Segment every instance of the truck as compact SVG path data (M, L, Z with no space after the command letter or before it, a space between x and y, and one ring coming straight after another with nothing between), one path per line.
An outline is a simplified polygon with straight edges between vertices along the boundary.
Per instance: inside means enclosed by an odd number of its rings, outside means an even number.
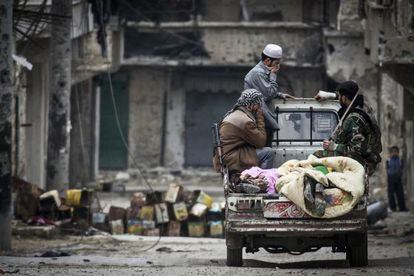
M223 181L226 204L225 211L225 235L227 250L227 266L243 266L243 249L248 253L254 253L262 249L272 254L281 253L288 253L296 255L316 251L323 247L331 247L333 252L346 252L346 258L352 267L368 265L367 248L367 210L368 176L365 177L365 193L357 205L348 213L342 216L330 219L315 218L308 216L294 204L281 194L273 194L261 193L257 194L237 193L232 182L232 177L223 169ZM329 101L319 102L313 99L303 99L279 100L275 101L275 113L280 129L275 133L272 145L276 153L274 164L275 169L287 161L292 159L303 160L316 151L322 149L322 140L329 138L339 121L338 111L340 107L339 101Z

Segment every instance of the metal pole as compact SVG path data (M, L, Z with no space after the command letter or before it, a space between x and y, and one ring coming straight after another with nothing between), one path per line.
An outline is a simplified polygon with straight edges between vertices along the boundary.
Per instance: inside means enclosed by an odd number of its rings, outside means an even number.
M12 152L12 113L13 83L12 79L13 73L12 50L13 42L13 0L2 0L0 6L0 84L0 251L11 251L11 230L12 208L11 191L12 183L11 176L12 160L11 156Z

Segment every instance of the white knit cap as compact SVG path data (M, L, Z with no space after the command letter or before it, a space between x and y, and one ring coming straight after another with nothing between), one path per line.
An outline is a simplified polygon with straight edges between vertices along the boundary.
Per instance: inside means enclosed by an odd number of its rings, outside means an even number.
M279 45L273 44L269 44L264 48L263 53L264 54L269 57L272 58L278 59L282 58L282 49Z

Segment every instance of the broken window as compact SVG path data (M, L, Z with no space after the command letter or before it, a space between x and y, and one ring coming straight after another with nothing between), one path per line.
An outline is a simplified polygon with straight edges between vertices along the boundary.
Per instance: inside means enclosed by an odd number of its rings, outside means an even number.
M172 58L184 59L194 57L207 57L209 56L200 38L200 34L197 32L179 32L175 33L171 32L139 32L132 28L126 28L125 33L125 40L124 57L127 58L135 56L158 56Z
M150 21L159 23L160 22L182 22L191 20L197 12L198 9L197 0L155 0L151 1L143 0L136 0L134 1L120 0L121 8L121 15L128 21Z

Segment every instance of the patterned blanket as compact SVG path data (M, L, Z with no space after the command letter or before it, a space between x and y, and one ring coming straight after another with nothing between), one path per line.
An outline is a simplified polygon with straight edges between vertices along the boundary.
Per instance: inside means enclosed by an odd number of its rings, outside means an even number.
M276 190L281 193L312 217L329 218L337 217L348 213L359 201L363 195L365 190L364 183L365 171L363 167L359 162L347 157L334 157L320 158L310 155L307 160L300 161L296 160L292 160L288 161L278 168L278 172L281 176L276 185ZM305 203L304 188L304 180L305 176L311 177L324 186L323 197L327 204L324 214L320 216ZM326 174L314 169L318 165L323 165L334 170Z

